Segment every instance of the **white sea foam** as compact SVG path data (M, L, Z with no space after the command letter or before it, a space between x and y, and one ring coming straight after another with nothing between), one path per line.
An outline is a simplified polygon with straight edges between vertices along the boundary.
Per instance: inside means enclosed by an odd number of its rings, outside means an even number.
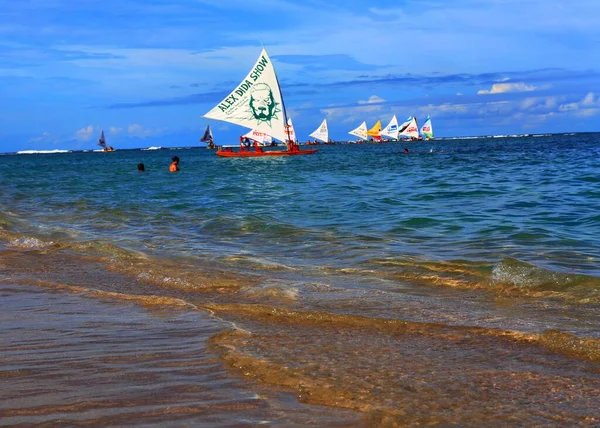
M153 146L143 149L140 150L146 150L148 151L153 150L160 150L164 148L160 146Z
M64 150L56 149L54 150L26 150L15 152L18 154L44 154L63 153L71 153L71 150Z
M50 247L55 244L53 241L47 242L31 237L25 238L19 238L11 240L8 245L10 247L22 248L33 249L44 249Z

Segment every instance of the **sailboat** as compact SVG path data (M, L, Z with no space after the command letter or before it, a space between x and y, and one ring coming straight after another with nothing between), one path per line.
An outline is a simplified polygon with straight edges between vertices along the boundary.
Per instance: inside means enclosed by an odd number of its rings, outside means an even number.
M329 142L328 135L328 131L327 122L325 118L322 123L320 125L313 133L309 134L310 136L327 144Z
M364 122L356 128L349 132L350 135L353 135L358 137L362 140L367 140L368 136L367 133L367 129L366 122Z
M367 131L367 135L376 141L381 141L381 136L380 134L382 129L381 126L381 122L379 119L376 124L370 129Z
M207 149L213 149L216 147L214 141L212 133L210 127L210 125L208 125L203 135L200 139L200 142L203 142L207 144Z
M287 142L287 151L263 151L262 147L258 146L252 151L243 144L243 139L241 138L239 151L233 151L233 147L218 147L216 154L223 157L252 157L275 156L305 155L314 153L318 150L300 150L297 144L290 139L287 126L287 116L278 80L272 63L264 47L256 62L248 74L234 90L212 109L204 115L204 117L236 124L264 133L283 142Z
M427 118L420 131L423 136L428 140L433 140L434 138L433 129L430 116L428 114Z
M114 151L114 148L111 146L107 146L106 143L105 135L103 130L101 130L101 134L99 139L98 141L98 145L102 147L102 151L105 152L110 152Z
M380 133L381 137L387 137L397 141L398 137L399 131L396 115L393 115L393 116L389 123L386 127L382 129Z
M399 137L404 137L413 140L419 138L419 130L416 118L414 117L409 117L406 121L401 128L399 133Z

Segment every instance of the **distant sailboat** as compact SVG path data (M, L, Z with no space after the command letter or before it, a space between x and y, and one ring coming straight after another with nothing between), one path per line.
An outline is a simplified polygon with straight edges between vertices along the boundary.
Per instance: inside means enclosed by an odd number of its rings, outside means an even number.
M203 142L207 144L207 149L214 149L215 145L212 133L210 127L210 125L208 125L203 135L200 139L200 142Z
M310 136L325 143L329 143L328 136L328 128L326 119L324 119L322 123L320 125L314 132L310 134Z
M430 116L427 116L427 118L425 122L421 128L421 134L428 140L433 140L434 138L433 129L431 120Z
M407 120L401 129L399 133L399 137L403 137L411 139L419 139L419 130L416 118L414 117L409 117L409 120Z
M236 88L211 110L203 116L207 118L224 121L249 128L266 134L286 143L290 138L285 107L278 80L272 63L265 49L263 49L251 70ZM240 150L236 152L231 147L219 147L216 154L223 157L253 157L303 155L314 153L318 150L300 150L297 144L289 143L286 151L263 151L261 147L255 147L254 151L240 144Z
M380 134L382 129L381 126L381 122L379 119L376 124L370 129L367 131L367 135L376 141L381 141L381 136Z
M386 127L382 129L380 135L383 137L387 137L396 140L398 139L399 130L396 115L393 115L392 119Z
M363 122L362 124L353 130L348 133L351 135L353 135L358 137L362 140L367 140L368 136L367 134L368 130L367 129L366 122Z
M98 145L102 147L102 151L105 152L110 152L114 151L114 148L111 146L107 146L105 136L103 130L101 130L101 134L99 139L98 141Z

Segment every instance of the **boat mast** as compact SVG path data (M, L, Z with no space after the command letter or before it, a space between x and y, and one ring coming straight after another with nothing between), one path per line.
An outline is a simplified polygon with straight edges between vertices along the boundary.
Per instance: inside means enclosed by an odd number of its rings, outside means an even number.
M275 76L279 90L279 91L281 98L284 117L284 126L288 139L288 141L291 141L290 130L288 125L288 121L287 112L285 106L285 104L283 94L281 90L281 86L278 79L277 75L275 73Z

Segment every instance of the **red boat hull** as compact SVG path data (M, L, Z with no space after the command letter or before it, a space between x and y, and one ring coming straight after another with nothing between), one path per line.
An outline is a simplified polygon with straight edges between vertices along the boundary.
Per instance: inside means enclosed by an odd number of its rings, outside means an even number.
M232 151L217 151L216 154L222 157L260 157L283 156L287 156L306 155L315 153L319 150L313 149L309 150L281 151L264 151L260 152L250 151L240 151L236 152Z

